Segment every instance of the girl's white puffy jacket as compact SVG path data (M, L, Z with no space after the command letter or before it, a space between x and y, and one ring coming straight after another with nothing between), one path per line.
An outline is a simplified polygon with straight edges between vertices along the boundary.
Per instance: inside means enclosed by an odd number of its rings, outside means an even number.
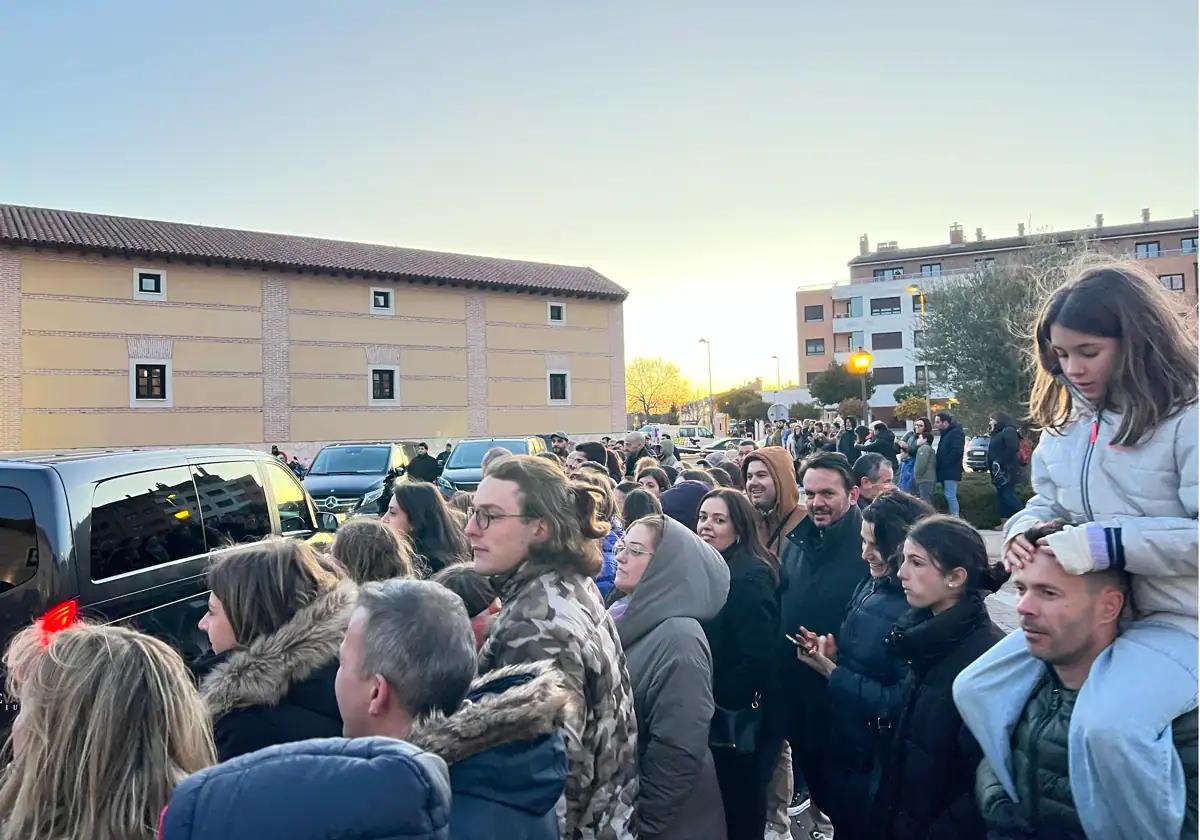
M1135 446L1115 446L1111 443L1121 416L1085 408L1063 434L1044 433L1032 459L1032 482L1036 494L1021 512L1009 520L1004 537L1006 543L1040 521L1061 518L1075 525L1096 523L1085 528L1095 568L1124 567L1132 576L1133 605L1140 619L1152 614L1196 635L1197 631L1198 475L1198 413L1196 403L1162 422L1147 439Z

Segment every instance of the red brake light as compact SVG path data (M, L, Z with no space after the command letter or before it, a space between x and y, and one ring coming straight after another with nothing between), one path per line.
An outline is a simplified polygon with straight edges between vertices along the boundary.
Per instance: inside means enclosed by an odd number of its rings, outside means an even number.
M72 599L57 605L46 612L40 620L44 643L48 644L51 636L75 624L78 620L79 605L77 599Z

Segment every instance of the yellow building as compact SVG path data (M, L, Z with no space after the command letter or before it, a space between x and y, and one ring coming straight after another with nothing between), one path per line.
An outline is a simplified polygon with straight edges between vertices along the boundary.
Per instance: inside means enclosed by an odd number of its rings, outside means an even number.
M622 304L628 292L591 269L0 204L0 450L191 444L268 445L310 455L325 441L428 440L566 431L573 436L605 434L625 428Z

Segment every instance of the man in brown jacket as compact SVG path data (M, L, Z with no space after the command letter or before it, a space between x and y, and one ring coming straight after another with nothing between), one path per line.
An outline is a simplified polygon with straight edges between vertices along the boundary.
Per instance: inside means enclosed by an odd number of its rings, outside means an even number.
M758 529L769 550L776 554L782 564L784 559L780 554L781 549L787 552L789 544L782 539L795 528L806 514L805 507L799 503L799 489L794 478L795 470L792 458L785 448L774 446L768 446L750 453L744 457L741 466L747 496L759 514Z

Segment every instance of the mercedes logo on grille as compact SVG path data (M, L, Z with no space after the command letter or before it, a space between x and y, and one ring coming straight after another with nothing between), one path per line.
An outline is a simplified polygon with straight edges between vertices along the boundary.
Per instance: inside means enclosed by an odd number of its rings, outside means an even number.
M330 496L325 500L324 505L327 509L333 509L337 506L338 502L337 498L334 496Z

